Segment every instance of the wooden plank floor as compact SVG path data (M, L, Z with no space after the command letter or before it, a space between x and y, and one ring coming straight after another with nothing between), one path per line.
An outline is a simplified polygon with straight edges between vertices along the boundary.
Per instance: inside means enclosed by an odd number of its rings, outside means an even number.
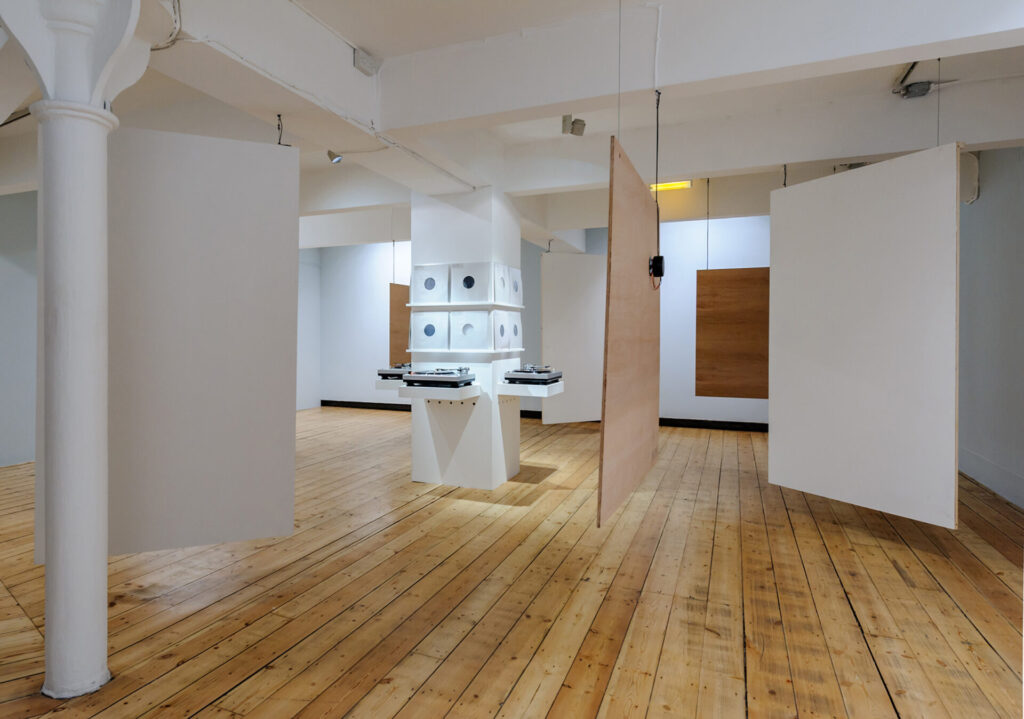
M56 714L77 717L640 717L1021 717L1023 512L965 477L961 483L960 529L953 532L769 485L766 470L766 435L663 427L657 465L611 522L595 527L598 430L592 423L550 427L523 421L521 476L492 493L410 483L408 413L322 408L298 413L295 533L291 537L117 557L110 561L110 666L115 679L94 694L64 702L43 698L43 570L32 563L32 465L0 468L0 716L9 719Z

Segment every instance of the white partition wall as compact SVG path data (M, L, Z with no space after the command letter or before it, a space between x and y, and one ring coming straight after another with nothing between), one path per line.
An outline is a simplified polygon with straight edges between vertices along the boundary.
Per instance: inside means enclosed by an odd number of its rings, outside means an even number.
M563 393L545 400L542 415L544 424L601 420L607 259L606 255L595 255L568 253L544 253L541 258L542 302L543 362L563 371L566 381Z
M288 534L293 531L298 243L298 152L289 147L123 128L111 135L109 155L110 203L109 228L110 343L109 358L109 550L115 554ZM41 551L42 502L36 502L37 551Z
M958 146L948 145L772 192L771 207L771 258L769 419L770 478L773 483L952 528L957 519L957 382Z

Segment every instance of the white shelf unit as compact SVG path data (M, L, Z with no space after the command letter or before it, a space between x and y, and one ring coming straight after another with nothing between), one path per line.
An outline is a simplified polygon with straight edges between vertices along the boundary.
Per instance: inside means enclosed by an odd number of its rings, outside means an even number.
M377 379L375 382L375 389L380 390L392 390L392 391L400 389L403 385L403 380L391 380Z
M488 302L464 302L462 303L410 303L406 305L409 309L423 311L452 311L475 310L499 310L522 311L525 309L525 305L518 305Z
M464 400L479 396L481 392L481 386L475 382L466 386L454 388L446 387L407 386L403 384L398 388L399 396L404 398L417 399L452 400Z
M564 381L559 381L554 383L545 385L517 384L506 382L499 382L497 394L525 397L538 397L542 398L554 396L560 394L564 391Z

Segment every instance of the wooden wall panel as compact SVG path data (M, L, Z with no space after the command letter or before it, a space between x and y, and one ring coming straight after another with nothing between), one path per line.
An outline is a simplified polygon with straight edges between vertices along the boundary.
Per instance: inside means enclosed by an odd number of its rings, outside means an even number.
M768 399L769 287L769 267L749 268L705 270L697 272L695 395L702 396Z
M608 258L600 471L599 476L598 523L606 522L653 466L656 457L659 410L660 296L653 286L648 273L648 259L657 253L658 221L657 208L648 186L638 174L614 136L611 145Z
M389 363L394 364L410 362L410 354L407 350L409 345L410 311L406 305L409 301L410 293L408 285L389 283L390 317L389 342Z

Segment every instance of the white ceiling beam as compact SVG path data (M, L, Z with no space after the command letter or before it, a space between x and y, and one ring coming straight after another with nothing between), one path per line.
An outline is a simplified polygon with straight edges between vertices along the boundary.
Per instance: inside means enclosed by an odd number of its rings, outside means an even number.
M818 0L752 3L747 0L722 0L710 4L676 1L656 6L628 5L623 11L621 90L626 94L658 87L680 96L763 85L938 57L1024 45L1024 5L1017 0L991 0L981 5L954 0L867 0L855 3L823 3ZM618 13L600 13L549 26L388 59L381 70L381 122L386 129L428 127L442 123L494 123L496 115L506 122L613 104L618 86Z
M661 180L757 172L785 164L862 157L912 151L936 145L936 100L941 97L940 142L960 141L975 149L1024 143L1024 77L952 84L926 97L904 100L881 87L877 94L758 111L727 117L707 119L661 127ZM510 194L529 194L591 189L608 186L608 136L595 135L512 145L506 151L504 185ZM623 133L622 143L641 175L654 181L654 128L642 128Z

